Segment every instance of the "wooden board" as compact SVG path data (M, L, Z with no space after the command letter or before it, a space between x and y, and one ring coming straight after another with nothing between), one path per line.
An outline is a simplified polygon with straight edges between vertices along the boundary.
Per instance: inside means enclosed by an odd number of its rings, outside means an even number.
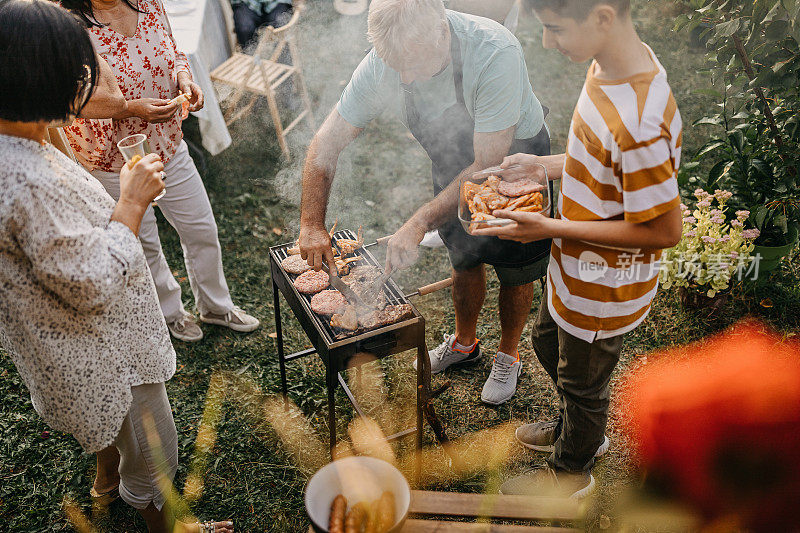
M422 515L439 515L473 517L482 516L505 519L555 521L575 521L582 518L581 506L579 502L570 500L514 496L453 493L416 490L412 492L409 514Z
M431 521L408 519L400 533L441 533L445 532L466 533L561 533L576 532L580 530L574 529L558 528L488 524L466 523L439 521ZM313 528L309 526L308 533L314 533Z
M563 533L577 530L560 528L489 524L479 523L466 523L456 522L418 520L408 519L400 533L440 533L444 532L467 533Z

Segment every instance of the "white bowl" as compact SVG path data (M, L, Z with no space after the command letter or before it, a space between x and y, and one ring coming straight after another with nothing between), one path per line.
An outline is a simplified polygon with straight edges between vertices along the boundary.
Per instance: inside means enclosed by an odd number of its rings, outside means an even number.
M306 510L315 531L328 533L331 504L337 495L342 494L347 500L348 508L362 501L368 503L378 499L384 491L389 491L394 495L396 523L390 531L399 531L407 516L410 504L410 488L408 482L399 470L385 461L370 457L348 457L330 463L314 474L306 486L305 499Z

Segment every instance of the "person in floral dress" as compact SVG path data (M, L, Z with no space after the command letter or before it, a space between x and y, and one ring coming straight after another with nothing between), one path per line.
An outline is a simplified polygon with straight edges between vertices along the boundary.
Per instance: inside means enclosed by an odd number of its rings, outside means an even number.
M216 224L210 203L201 178L189 154L182 132L181 106L170 101L180 94L190 94L189 112L203 107L203 92L193 80L186 56L177 49L161 0L80 0L62 0L60 4L76 14L85 24L95 50L110 66L125 100L118 108L103 117L94 112L91 100L83 116L64 129L78 161L97 178L114 198L119 198L119 172L125 162L115 143L129 135L146 134L151 150L164 160L166 193L157 205L180 236L188 276L202 322L225 326L237 331L250 332L259 327L259 321L234 305L224 274ZM151 207L144 215L140 237L156 286L162 311L173 337L186 341L199 341L203 334L193 316L186 312L182 303L180 286L174 278L161 248L154 211Z

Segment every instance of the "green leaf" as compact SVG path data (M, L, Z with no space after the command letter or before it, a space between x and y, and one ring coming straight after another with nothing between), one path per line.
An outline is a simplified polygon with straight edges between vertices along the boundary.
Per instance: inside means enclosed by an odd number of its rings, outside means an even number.
M692 126L707 125L722 125L723 121L721 116L718 115L713 117L704 117L694 122Z
M765 36L769 39L773 40L777 40L785 38L788 34L791 28L790 23L785 20L775 20L768 25L766 29Z
M715 29L715 35L719 37L725 37L725 38L733 36L736 32L740 30L742 26L742 18L737 18L730 21L722 23L717 25Z
M724 173L729 162L724 160L722 160L715 164L709 172L707 186L708 189L712 190L716 187L718 182L720 178Z
M751 217L754 221L755 225L757 229L763 229L766 218L769 214L769 210L764 206L758 206L755 211Z
M708 154L713 152L726 145L725 141L719 140L710 143L705 146L696 154L695 158L699 159Z

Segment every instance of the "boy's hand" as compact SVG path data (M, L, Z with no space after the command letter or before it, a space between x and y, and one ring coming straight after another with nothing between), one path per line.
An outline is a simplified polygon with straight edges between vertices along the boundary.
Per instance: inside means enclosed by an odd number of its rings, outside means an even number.
M511 182L534 177L544 180L545 176L545 168L543 168L542 163L539 156L529 154L519 153L506 157L500 166L503 170L497 174L505 180ZM518 168L508 169L515 166Z
M504 240L512 240L527 244L528 243L553 237L550 227L551 219L538 213L533 213L498 210L493 212L494 217L514 220L516 223L501 227L489 227L477 229L472 232L476 236L495 236Z

